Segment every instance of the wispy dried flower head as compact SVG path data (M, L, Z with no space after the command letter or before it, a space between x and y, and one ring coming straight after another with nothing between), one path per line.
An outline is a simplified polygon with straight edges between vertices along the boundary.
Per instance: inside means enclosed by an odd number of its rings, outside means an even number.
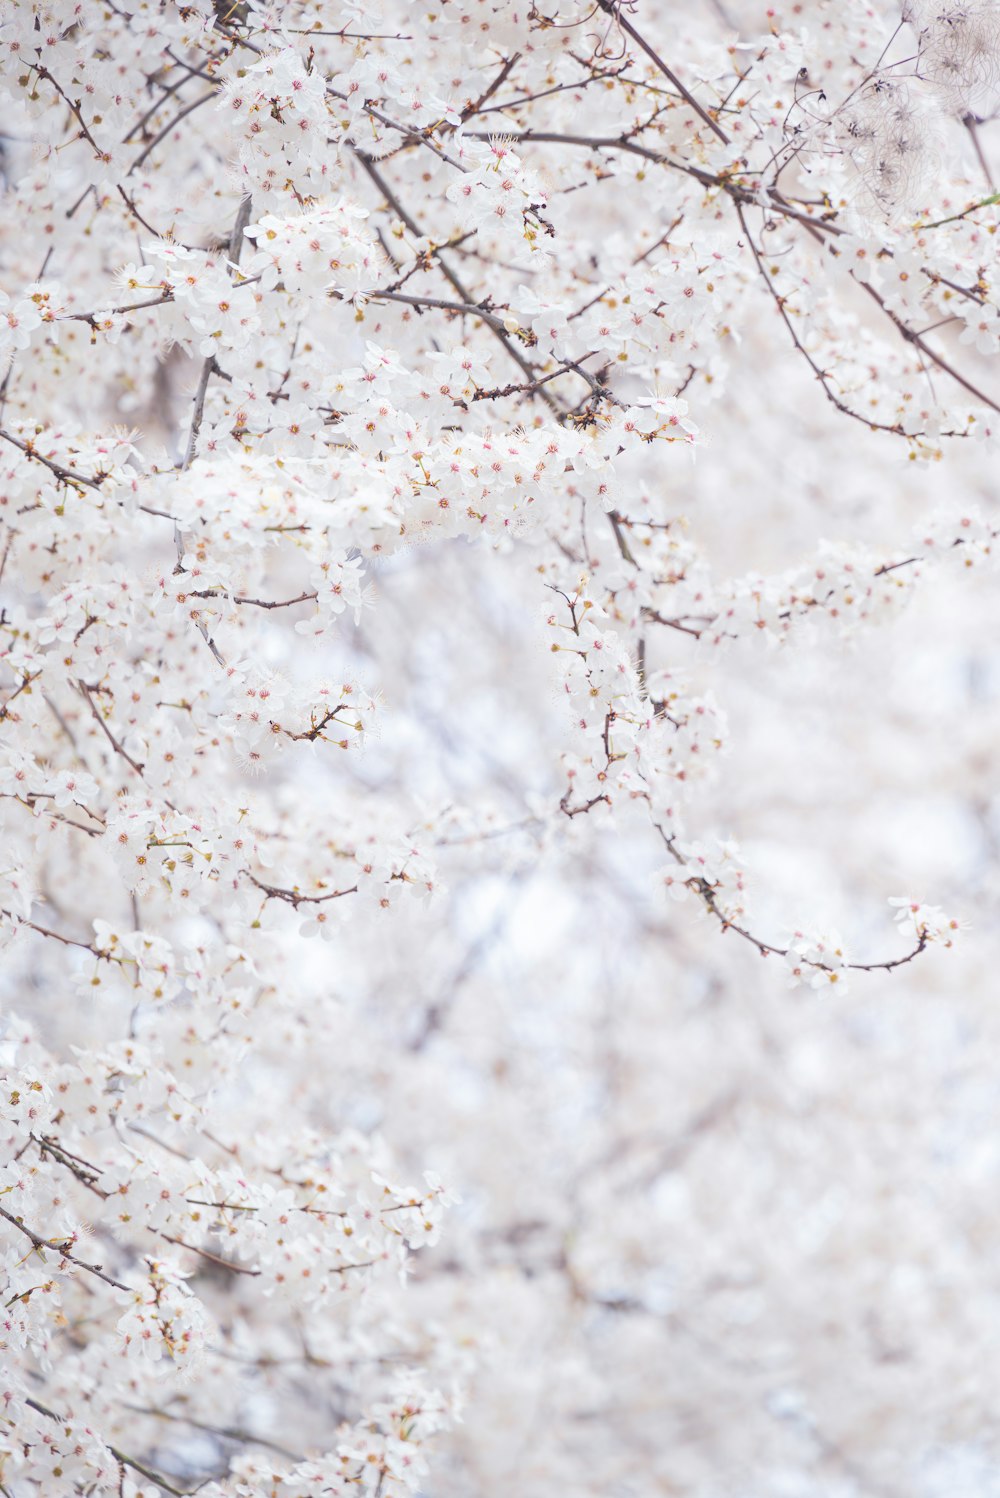
M905 82L878 78L856 95L835 119L838 144L852 160L862 192L888 217L892 217L915 199L931 174L937 156L934 122L927 110L920 105Z
M907 0L902 17L918 34L918 75L933 88L942 106L950 113L983 117L995 114L1000 106L1000 7L991 0L987 3L943 5L923 0Z

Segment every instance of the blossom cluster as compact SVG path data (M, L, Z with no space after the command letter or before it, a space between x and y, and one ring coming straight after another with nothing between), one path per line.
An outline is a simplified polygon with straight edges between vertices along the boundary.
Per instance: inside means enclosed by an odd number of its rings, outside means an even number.
M747 347L787 351L821 414L923 466L952 450L993 451L999 407L978 367L1000 353L996 194L982 190L970 115L995 90L996 10L907 8L915 53L895 61L892 30L874 8L842 7L810 38L772 14L761 37L732 43L723 9L691 38L625 4L512 7L457 0L421 16L400 0L91 7L76 0L16 0L0 20L4 219L0 245L0 931L11 1006L0 1030L0 1263L0 1492L206 1493L213 1498L422 1492L429 1452L456 1415L471 1364L509 1331L502 1251L536 1290L562 1275L575 1315L634 1308L606 1283L589 1178L571 1183L554 1231L545 1189L509 1171L517 1213L501 1232L475 1183L464 1218L438 1173L426 1120L437 1104L472 1114L515 1057L479 1055L472 1025L456 1073L435 1072L434 1040L491 950L440 906L449 882L475 908L508 836L528 870L540 848L585 869L615 839L671 900L650 900L648 922L674 931L698 905L750 962L839 995L849 972L900 967L965 924L918 900L897 904L902 954L861 963L835 933L757 931L750 904L754 870L705 809L733 738L716 674L744 650L851 641L922 589L989 564L1000 525L965 495L918 521L909 547L887 523L780 558L717 564L696 497L697 474L722 464L734 506L744 471L788 414L766 389L741 423L740 451L712 444ZM467 639L456 582L442 624L409 579L486 555L510 578L510 597L482 593ZM531 1086L575 1121L604 1115L605 1076L581 1101L547 1075L556 1021L537 1013L517 1033L541 1058ZM526 1495L576 1487L541 1470L503 1482ZM470 689L448 674L463 650L481 674ZM467 765L477 733L493 790ZM504 649L524 638L532 658L511 668ZM488 693L503 697L502 722L479 713Z

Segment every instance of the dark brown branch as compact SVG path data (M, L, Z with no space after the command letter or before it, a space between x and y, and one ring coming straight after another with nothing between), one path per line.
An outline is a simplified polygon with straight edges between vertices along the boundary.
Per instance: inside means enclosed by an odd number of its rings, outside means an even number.
M49 70L37 61L31 65L40 77L51 83L68 107L80 126L80 134L91 146L97 159L106 164L111 160L109 153L103 150L97 143L88 128L81 112L79 101L72 101Z
M731 931L755 947L761 956L787 957L792 949L788 947L782 948L765 941L727 916L718 904L715 888L701 875L693 873L684 882L687 888L697 895L707 910L720 922L723 932ZM902 957L868 963L846 962L837 967L805 956L800 959L803 966L830 973L834 982L838 971L892 971L911 962L925 950L928 944L927 935L920 934L915 947ZM690 867L677 847L675 838L656 824L665 845L677 863L686 870Z
M68 937L56 931L42 926L22 917L17 916L5 909L1 909L0 914L26 928L32 930L41 935L57 941L64 945L76 947L89 952L99 959L111 961L110 954L96 947L91 943Z
M75 1237L51 1239L45 1239L26 1226L21 1219L0 1206L0 1215L14 1226L31 1241L35 1250L42 1254L46 1249L57 1254L65 1261L94 1275L115 1289L128 1292L128 1287L104 1272L102 1266L74 1257L70 1245L75 1241Z
M201 1257L215 1265L232 1273L253 1277L258 1277L263 1271L243 1266L221 1257L203 1248L188 1243L165 1232L157 1230L159 1236L165 1241L180 1247Z
M296 909L301 904L319 904L358 892L358 885L324 894L311 896L299 893L297 890L271 886L262 881L245 869L245 875L253 885L263 892L268 899L278 899L289 904Z
M104 720L91 694L91 689L81 679L77 679L77 685L88 704L93 717L118 755L122 757L137 775L142 779L144 766L135 761L113 735Z
M480 303L454 301L435 297L411 295L396 291L380 290L373 290L363 293L368 300L398 302L419 308L439 309L477 317L493 329L506 332L503 319Z
M113 1445L105 1442L107 1449L119 1464L136 1471L176 1498L187 1498L197 1489L183 1489L175 1486L160 1474L140 1461L129 1456ZM43 1416L63 1426L73 1424L70 1420L32 1398L25 1398L25 1404Z
M832 386L831 376L820 367L799 338L787 309L786 300L777 290L747 225L742 206L737 202L734 206L759 274L778 311L795 349L806 362L820 384L826 398L838 411L873 430L881 430L895 435L908 436L898 422L892 424L879 422L855 410L836 394Z
M389 205L413 235L423 237L421 229L396 196L372 159L359 149L355 147L355 156L359 163L382 194ZM486 323L510 356L531 383L538 378L538 371L524 357L504 328L490 321ZM441 251L431 252L442 273L456 291L464 306L475 306L475 301L461 279L444 259ZM562 409L543 388L540 393L547 405L556 412Z
M504 61L499 71L491 82L475 102L467 105L462 111L463 122L481 112L483 106L496 92L503 84L521 57L520 52L516 52Z
M129 176L141 166L159 143L167 137L184 118L206 103L217 97L217 90L213 89L183 106L177 114L150 140L130 167L126 175Z
M687 103L724 144L730 144L728 136L691 93L651 46L622 13L620 0L596 0L599 7L614 18L619 28L641 48Z
M94 476L83 475L44 456L36 450L32 443L21 440L5 429L0 428L0 437L19 449L30 459L41 463L62 483L77 487L82 486L99 491L106 475Z

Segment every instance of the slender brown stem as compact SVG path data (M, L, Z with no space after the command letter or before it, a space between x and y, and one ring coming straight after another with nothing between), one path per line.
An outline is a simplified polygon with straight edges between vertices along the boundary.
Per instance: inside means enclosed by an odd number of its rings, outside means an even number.
M730 144L730 139L725 132L690 92L659 55L622 13L620 0L596 0L599 7L614 18L619 28L641 48L687 103L724 144Z
M91 476L81 474L60 464L38 452L32 443L18 438L5 429L0 428L0 437L19 449L30 459L43 465L63 484L67 484L75 487L82 486L95 490L101 489L105 475Z
M69 1245L74 1239L45 1239L26 1226L22 1220L0 1206L0 1216L8 1221L31 1241L35 1250L42 1254L46 1250L56 1253L65 1261L92 1274L117 1290L128 1292L128 1287L104 1272L102 1266L76 1258Z
M91 689L82 680L78 678L77 685L88 704L93 717L118 755L122 757L137 775L142 779L144 767L132 758L111 732L104 720L91 694Z

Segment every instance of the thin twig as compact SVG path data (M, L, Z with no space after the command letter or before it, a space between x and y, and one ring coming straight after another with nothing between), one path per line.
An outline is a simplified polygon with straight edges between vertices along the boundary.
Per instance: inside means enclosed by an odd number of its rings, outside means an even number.
M596 0L599 7L614 18L618 26L640 47L659 69L681 96L725 145L731 143L728 135L708 113L646 40L631 24L622 13L620 0Z
M88 704L94 718L117 754L122 757L139 777L143 777L144 766L134 760L114 736L104 720L91 694L91 689L81 679L77 679L77 685Z
M67 1238L45 1239L26 1226L22 1220L0 1206L0 1216L7 1220L31 1241L35 1250L41 1253L45 1250L56 1253L67 1262L94 1275L115 1289L129 1293L129 1288L104 1272L102 1266L75 1257L68 1245L75 1239Z

